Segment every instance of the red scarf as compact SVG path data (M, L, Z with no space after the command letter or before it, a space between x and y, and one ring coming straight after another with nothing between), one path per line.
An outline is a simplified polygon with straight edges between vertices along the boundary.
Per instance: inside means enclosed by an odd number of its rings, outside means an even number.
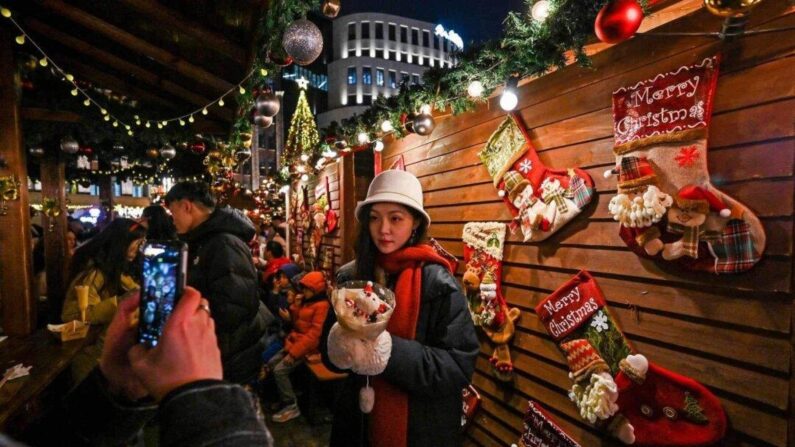
M439 264L451 271L449 262L428 245L418 245L401 249L388 255L379 255L378 264L389 274L398 274L394 290L396 303L396 307L387 326L387 330L393 335L410 340L415 339L417 322L419 314L422 288L422 266L427 263ZM370 419L370 445L377 445L383 447L407 447L409 395L401 389L380 377L374 377L372 383L375 393L375 400Z

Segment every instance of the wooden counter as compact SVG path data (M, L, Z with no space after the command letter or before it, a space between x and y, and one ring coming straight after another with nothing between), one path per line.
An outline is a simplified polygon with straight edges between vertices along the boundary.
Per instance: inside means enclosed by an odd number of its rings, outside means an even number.
M7 382L0 390L0 431L13 433L21 431L33 420L46 413L48 400L43 398L45 394L55 398L61 398L68 388L68 378L60 377L67 369L71 360L82 347L96 339L99 332L99 328L93 328L87 338L66 342L62 342L44 328L28 336L11 336L0 343L0 374L20 362L25 366L31 366L30 375ZM50 388L57 378L59 386Z

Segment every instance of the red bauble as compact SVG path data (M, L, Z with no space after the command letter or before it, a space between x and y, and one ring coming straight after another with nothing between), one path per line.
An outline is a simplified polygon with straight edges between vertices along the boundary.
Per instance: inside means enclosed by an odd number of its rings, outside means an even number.
M643 12L641 7L636 0L613 0L608 3L601 9L596 18L594 27L596 36L603 42L614 44L628 39L634 35L638 29L643 19Z
M92 155L94 151L93 148L89 147L81 147L80 149L81 153L88 156Z
M190 146L190 150L195 153L198 154L202 154L206 151L206 147L204 142L198 142L191 145Z

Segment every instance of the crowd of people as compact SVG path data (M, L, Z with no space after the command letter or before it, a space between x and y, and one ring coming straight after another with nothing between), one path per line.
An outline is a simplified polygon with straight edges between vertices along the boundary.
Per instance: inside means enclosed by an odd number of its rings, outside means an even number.
M66 402L74 430L88 443L111 444L128 441L157 413L162 445L270 445L271 441L259 403L270 401L273 423L284 423L301 415L290 374L312 354L319 353L327 369L349 373L334 407L330 446L418 446L457 445L460 441L461 392L470 382L479 345L462 290L454 277L453 265L424 240L431 220L423 205L422 187L414 175L403 171L387 171L374 178L366 199L358 204L355 215L359 225L355 260L340 268L333 279L318 271L306 271L288 257L284 220L277 216L258 230L242 211L218 206L206 183L178 182L164 197L163 204L147 207L141 220L114 219L99 233L74 249L70 262L67 294L60 313L64 321L80 318L74 286L87 286L89 293L87 320L101 328L102 336L75 359L73 369L76 386ZM371 380L354 370L343 370L328 359L329 332L337 317L328 299L334 286L353 280L376 281L394 292L396 305L386 330L391 341L385 370L371 379L377 396L372 411L363 411L359 401L362 384ZM147 239L178 239L188 244L187 287L163 331L162 342L152 349L137 344L130 320L137 318L140 245ZM272 380L276 393L267 391Z

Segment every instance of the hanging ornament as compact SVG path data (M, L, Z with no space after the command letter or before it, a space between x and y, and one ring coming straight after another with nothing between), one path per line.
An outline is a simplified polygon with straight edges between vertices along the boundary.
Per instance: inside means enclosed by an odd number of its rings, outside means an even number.
M160 153L158 149L156 148L151 148L146 151L147 158L148 157L152 159L156 159L159 157Z
M638 29L643 19L643 11L637 0L613 0L608 3L601 9L596 18L594 27L596 35L602 42L614 44L628 39L634 35Z
M264 116L259 114L255 114L254 116L253 123L257 126L261 128L266 128L270 127L273 123L273 118L268 116Z
M122 152L126 149L125 148L121 143L117 143L113 145L112 148L114 152Z
M322 12L326 17L331 18L336 18L340 11L341 7L340 0L325 0L322 5Z
M35 146L29 149L29 151L30 155L34 157L39 158L43 157L45 154L45 149L39 146Z
M293 63L293 58L286 54L281 48L276 51L272 51L268 53L268 59L276 65L285 68Z
M94 152L93 148L87 146L85 147L80 148L80 152L88 156L92 155Z
M74 138L70 137L64 137L60 143L60 147L63 152L69 154L76 154L79 150L79 144Z
M323 47L323 37L321 32L315 24L305 19L300 19L292 23L286 30L283 36L282 43L284 49L289 56L299 65L307 65L312 63L321 54Z
M421 113L414 118L413 123L413 131L422 136L427 136L431 134L435 126L435 122L432 115L428 113Z
M267 91L258 95L255 103L255 107L258 114L268 117L272 117L279 113L280 107L280 102L276 94L271 91Z
M197 154L202 154L206 151L206 146L204 142L197 142L190 145L189 148L191 151Z
M404 126L406 131L409 133L415 133L414 125L414 121L416 117L417 116L413 113L409 114L404 114L401 116L401 120Z
M735 18L747 15L761 0L705 0L704 2L707 9L713 14L720 17L729 18Z
M174 159L177 153L175 148L171 145L167 143L160 149L160 155L164 158L168 160Z
M248 132L241 132L240 135L241 144L246 147L251 147L252 143L252 137L253 139L252 133Z
M239 150L235 153L235 159L237 163L241 163L247 160L251 157L251 151L248 147L244 147Z

